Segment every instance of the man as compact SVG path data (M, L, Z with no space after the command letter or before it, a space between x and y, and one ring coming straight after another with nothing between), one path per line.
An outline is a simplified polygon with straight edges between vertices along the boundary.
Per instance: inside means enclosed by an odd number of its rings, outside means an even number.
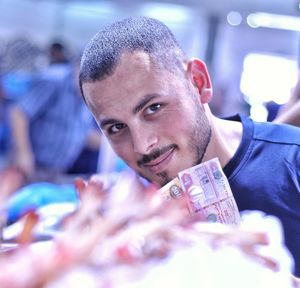
M239 210L260 210L280 218L284 228L286 242L295 259L296 265L295 274L300 276L300 168L300 129L290 126L281 126L268 123L256 123L245 117L238 115L229 119L219 119L211 113L208 104L212 96L212 87L209 74L204 63L198 59L187 60L170 30L162 22L144 17L136 17L117 22L97 33L86 47L81 62L80 83L83 96L101 129L108 139L115 152L132 168L145 178L162 186L177 176L179 171L215 157L218 157L232 188Z
M30 181L34 181L52 180L51 178L65 174L95 173L97 170L97 163L98 151L100 144L100 135L96 128L90 113L84 104L81 97L77 80L79 67L78 63L65 68L64 74L43 73L36 82L33 89L11 108L11 122L13 141L15 145L14 164L23 171ZM95 157L89 171L85 168L88 167L82 157L86 160L90 160L90 154L92 150Z

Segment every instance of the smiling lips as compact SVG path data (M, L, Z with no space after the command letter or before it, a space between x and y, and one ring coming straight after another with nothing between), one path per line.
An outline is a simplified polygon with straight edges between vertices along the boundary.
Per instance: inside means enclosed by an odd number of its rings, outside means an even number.
M174 149L176 148L172 147L171 149L165 152L165 153L151 161L143 165L145 167L153 173L158 173L163 171L166 166L170 161L172 157Z

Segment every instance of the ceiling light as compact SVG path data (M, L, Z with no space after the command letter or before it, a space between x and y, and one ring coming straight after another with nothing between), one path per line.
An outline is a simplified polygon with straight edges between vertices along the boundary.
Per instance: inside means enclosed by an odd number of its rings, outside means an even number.
M145 3L142 8L142 14L149 17L155 18L159 20L168 22L170 21L179 22L187 22L191 19L193 19L191 13L192 15L192 12L190 8L181 5L165 3L159 3L161 4L153 3Z
M110 3L106 1L105 3L104 1L100 3L72 3L68 4L66 12L69 13L80 16L95 16L99 17L99 15L107 14L108 15L114 14L116 10L114 6Z
M250 27L254 28L263 27L280 29L296 31L300 31L300 18L291 16L275 14L265 13L261 12L257 12L257 13L250 14L247 18L247 22Z
M227 21L230 25L235 26L236 26L240 25L242 21L242 17L240 13L236 11L232 11L228 13L227 17Z
M241 77L240 88L245 97L245 99L251 106L253 105L265 103L272 101L278 104L283 104L287 102L291 94L291 89L296 85L297 77L297 61L277 55L263 54L249 53L244 59L242 76Z

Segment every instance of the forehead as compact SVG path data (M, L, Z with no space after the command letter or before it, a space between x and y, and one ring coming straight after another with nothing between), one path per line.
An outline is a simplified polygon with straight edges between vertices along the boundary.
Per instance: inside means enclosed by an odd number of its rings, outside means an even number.
M138 51L133 53L124 53L121 57L117 66L113 74L102 81L102 86L106 86L111 89L113 84L117 89L126 89L130 90L130 87L134 88L139 83L145 80L150 77L152 79L155 74L155 68L152 60L151 59L149 54L142 52ZM114 84L118 83L117 88Z
M168 83L174 82L175 75L163 69L158 69L154 64L150 56L144 52L139 51L132 53L124 53L121 58L113 74L103 80L90 83L83 83L83 90L88 104L94 113L98 115L110 108L125 107L129 100L133 106L135 99L142 97L148 94L159 93L168 90L170 85Z

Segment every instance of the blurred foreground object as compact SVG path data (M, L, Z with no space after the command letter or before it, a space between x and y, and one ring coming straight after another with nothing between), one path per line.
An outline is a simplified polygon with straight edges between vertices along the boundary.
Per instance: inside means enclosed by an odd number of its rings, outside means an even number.
M215 287L293 287L291 275L292 261L289 254L283 245L281 226L275 217L266 217L261 213L253 212L244 216L240 226L236 226L203 222L199 214L187 215L186 204L181 198L176 201L165 201L155 187L151 185L145 188L136 176L129 174L122 174L111 188L106 188L104 184L98 181L86 181L78 178L75 183L80 200L76 209L61 221L56 234L51 241L31 243L40 218L38 211L31 211L19 221L23 227L16 239L16 246L0 254L0 287L18 288L23 287L45 287L49 288L64 287L85 287L91 288L102 287ZM3 251L7 244L3 243Z
M47 182L40 182L27 185L17 190L14 194L7 202L8 224L12 224L29 211L32 210L36 210L40 208L51 204L64 203L72 203L76 204L78 200L74 185L68 184L60 184L60 185Z

